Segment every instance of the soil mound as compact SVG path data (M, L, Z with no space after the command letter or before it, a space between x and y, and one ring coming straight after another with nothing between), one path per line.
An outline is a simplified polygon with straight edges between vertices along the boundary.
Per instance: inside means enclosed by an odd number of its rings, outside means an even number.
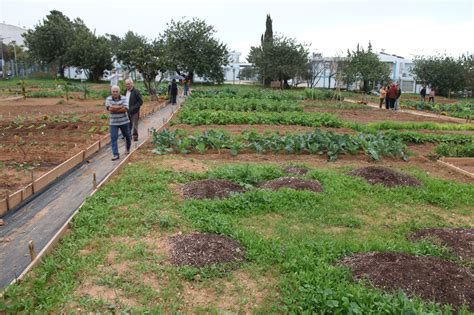
M185 265L197 267L222 263L239 262L245 260L245 249L236 241L226 236L207 233L194 233L190 234L174 236L169 238L171 247L170 251L171 255L171 260L174 265L181 266L185 266Z
M422 184L418 179L412 176L398 172L388 168L382 167L370 166L354 170L348 173L348 175L361 177L371 184L381 184L387 187L405 186L414 187L421 186Z
M240 193L245 191L245 189L239 185L230 181L226 180L216 179L207 179L205 180L201 180L195 181L188 183L183 186L183 194L186 199L204 199L221 198L225 198L229 197L233 193Z
M432 240L436 243L448 247L457 255L462 258L469 260L474 261L474 229L454 228L429 228L410 234L409 239L413 241L424 239Z
M296 190L308 190L316 192L323 192L322 185L318 181L312 180L306 180L298 178L292 177L281 177L279 178L262 183L259 187L261 188L270 189L275 191L281 188L288 188Z
M403 290L409 296L416 295L426 300L435 301L444 304L451 304L455 309L466 303L469 310L474 311L474 276L470 270L462 268L453 263L436 257L422 256L416 256L398 253L383 253L373 252L369 253L358 254L342 259L341 263L350 267L356 280L367 278L378 288L389 291Z
M284 169L284 172L290 174L303 175L307 174L309 170L307 168L299 167L298 167L289 166Z

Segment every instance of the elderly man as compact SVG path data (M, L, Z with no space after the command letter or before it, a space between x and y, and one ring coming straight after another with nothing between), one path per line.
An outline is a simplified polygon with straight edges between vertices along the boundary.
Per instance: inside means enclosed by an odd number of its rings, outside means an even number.
M117 85L113 85L111 89L111 94L113 95L107 97L105 101L105 105L106 109L110 112L109 117L110 133L112 150L113 154L112 160L114 161L120 158L118 150L117 139L118 141L118 130L120 129L122 133L126 139L126 153L130 154L131 140L129 126L130 121L128 115L128 104L125 96L120 95L120 89Z
M126 90L127 88L126 95L126 100L129 106L128 112L130 121L130 128L133 139L133 141L138 141L138 128L139 114L140 108L143 103L142 97L139 91L133 87L133 82L130 78L125 81Z

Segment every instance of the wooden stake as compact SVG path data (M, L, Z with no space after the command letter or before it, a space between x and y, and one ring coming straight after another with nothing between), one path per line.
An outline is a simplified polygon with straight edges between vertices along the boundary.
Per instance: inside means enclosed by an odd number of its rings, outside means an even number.
M31 239L28 243L28 245L31 261L32 261L36 258L36 254L33 241Z
M32 170L31 172L31 180L32 194L36 193L35 192L34 185L34 174Z
M96 173L93 173L93 186L94 190L97 189L97 184Z
M10 197L8 192L6 192L6 197L7 211L11 210L10 209Z

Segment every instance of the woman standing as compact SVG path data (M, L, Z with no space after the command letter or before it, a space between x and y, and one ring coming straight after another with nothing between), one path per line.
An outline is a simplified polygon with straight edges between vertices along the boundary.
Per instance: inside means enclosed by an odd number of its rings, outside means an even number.
M386 97L387 93L387 92L384 87L383 85L382 85L379 92L380 92L380 99L379 108L382 109L382 106Z

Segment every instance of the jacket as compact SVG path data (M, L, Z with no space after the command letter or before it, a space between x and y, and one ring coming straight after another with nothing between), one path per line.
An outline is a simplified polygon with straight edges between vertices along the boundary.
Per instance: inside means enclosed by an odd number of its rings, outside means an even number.
M142 104L143 104L143 100L141 95L139 91L137 90L138 89L132 88L130 92L129 107L129 114L132 115L138 113Z
M388 91L387 95L389 98L390 99L397 99L398 92L396 87L395 86L391 86Z

